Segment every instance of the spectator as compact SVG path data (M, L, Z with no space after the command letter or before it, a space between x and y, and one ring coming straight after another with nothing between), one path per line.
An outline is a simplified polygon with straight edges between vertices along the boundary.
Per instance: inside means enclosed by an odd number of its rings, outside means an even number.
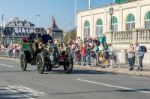
M87 53L86 57L87 65L90 66L91 64L91 46L89 45L87 45Z
M144 51L143 53L142 48L137 42L136 44L137 48L136 51L137 49L138 62L139 62L138 69L136 70L142 71L143 69L143 63L142 63L144 56Z
M77 43L75 49L75 55L77 64L80 65L81 61L81 58L80 47Z
M81 48L81 61L82 61L81 65L86 65L86 45L84 43Z
M93 59L94 63L93 61L94 65L94 66L98 66L99 60L99 56L98 58L99 54L99 48L97 44L95 43L94 42L94 46L92 54Z
M128 50L127 49L128 57L128 61L130 66L129 70L133 70L134 68L134 61L135 53L134 49L133 44L130 44Z
M115 67L116 65L116 56L113 48L111 44L110 43L108 48L109 54L109 64L111 67Z

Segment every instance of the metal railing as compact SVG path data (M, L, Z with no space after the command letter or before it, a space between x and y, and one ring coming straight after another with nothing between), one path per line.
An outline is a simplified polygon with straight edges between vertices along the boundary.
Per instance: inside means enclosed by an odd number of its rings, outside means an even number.
M1 49L0 52L0 57L13 58L14 58L18 59L20 55L20 50L13 51L13 49L3 48L5 49Z

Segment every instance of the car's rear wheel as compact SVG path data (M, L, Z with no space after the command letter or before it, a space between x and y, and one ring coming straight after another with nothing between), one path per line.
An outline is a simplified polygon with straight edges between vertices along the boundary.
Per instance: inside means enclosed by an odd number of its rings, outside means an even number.
M24 53L21 53L20 57L20 61L21 69L24 71L26 71L27 66L27 62L26 57Z
M41 74L43 74L46 66L45 64L45 60L43 54L41 53L40 52L37 56L36 60L37 68L38 72Z

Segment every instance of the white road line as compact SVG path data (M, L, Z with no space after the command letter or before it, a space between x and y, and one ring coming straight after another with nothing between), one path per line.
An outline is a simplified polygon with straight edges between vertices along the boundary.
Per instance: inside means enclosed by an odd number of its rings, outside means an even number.
M30 95L35 96L40 96L47 95L43 92L37 91L33 89L23 86L16 86L18 85L14 86L10 85L7 87L11 89L17 89L14 91L18 90L16 91L22 92L26 92Z
M12 90L11 88L5 87L6 90L16 93L19 93L15 90ZM34 98L33 98L27 95L22 95L25 97L29 99L36 99Z
M13 68L15 66L5 64L1 64L0 62L0 66L8 67Z
M90 83L94 84L101 85L109 87L121 89L135 91L137 92L149 94L150 92L150 91L142 91L130 88L127 87L117 86L104 83L101 83L92 81L81 79L77 79L78 81L87 82L85 83Z

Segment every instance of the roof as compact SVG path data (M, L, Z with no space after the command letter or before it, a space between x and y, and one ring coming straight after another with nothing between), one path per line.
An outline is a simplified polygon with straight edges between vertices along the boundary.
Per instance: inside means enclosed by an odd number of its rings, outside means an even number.
M56 23L55 18L52 18L52 24L51 28L52 32L61 32L63 31L59 28L58 27Z

